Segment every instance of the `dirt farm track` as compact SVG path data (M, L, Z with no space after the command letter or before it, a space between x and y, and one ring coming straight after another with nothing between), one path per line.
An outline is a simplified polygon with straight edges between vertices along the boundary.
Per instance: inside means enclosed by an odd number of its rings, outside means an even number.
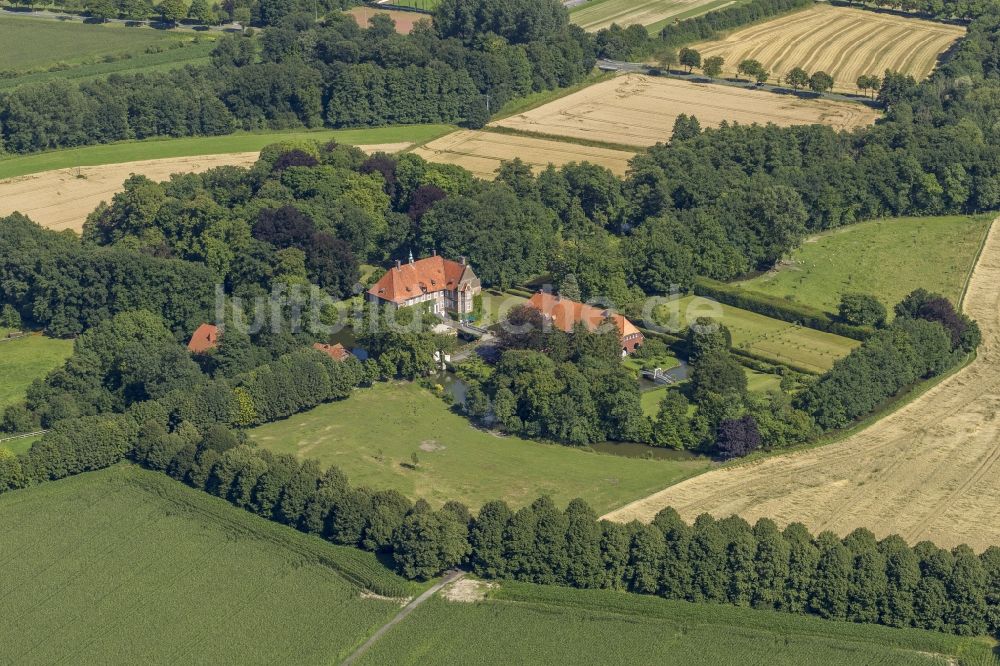
M768 516L782 525L799 520L815 532L829 529L843 536L858 527L866 527L880 537L896 532L912 544L927 539L944 548L966 543L978 550L1000 542L1000 358L1000 224L994 222L968 287L963 307L981 326L984 340L975 361L896 412L844 440L810 450L763 459L758 462L714 470L671 487L608 514L605 518L623 522L637 519L648 523L662 507L673 506L689 521L705 511L719 517L737 514L751 521Z

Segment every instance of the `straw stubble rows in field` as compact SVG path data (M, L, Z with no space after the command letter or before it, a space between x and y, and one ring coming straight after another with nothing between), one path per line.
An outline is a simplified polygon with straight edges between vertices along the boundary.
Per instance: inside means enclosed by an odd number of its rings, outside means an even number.
M721 122L770 123L782 126L820 123L839 129L850 129L871 124L879 116L877 111L861 104L824 99L808 99L758 90L634 74L630 74L605 81L521 114L497 121L493 125L524 131L616 144L644 147L668 140L677 116L683 113L696 116L703 127L718 126Z
M912 75L919 80L928 76L934 68L939 56L966 32L962 27L912 18L820 4L812 8L734 32L723 39L694 45L704 58L719 56L725 59L724 74L734 76L740 62L747 59L757 59L772 75L772 80L782 79L792 68L801 67L811 73L821 69L831 75L835 82L834 89L854 92L856 79L861 75L882 75L886 69Z
M613 23L623 26L634 25L654 26L662 24L673 18L688 17L734 4L736 0L639 0L592 0L574 9L571 14L571 21L585 30L593 32L609 27Z
M537 171L551 163L559 166L572 162L588 162L606 167L619 176L627 171L628 161L634 156L632 152L601 147L588 146L554 140L493 132L468 130L456 132L430 142L414 150L416 154L430 161L458 165L483 178L492 178L501 162L519 158Z
M768 458L758 462L715 470L676 485L605 516L616 521L649 520L661 509L672 505L688 520L705 511L720 516L738 514L751 521L766 515L782 524L800 520L814 532L829 529L843 535L863 526L881 536L896 532L912 543L926 539L946 548L965 542L979 550L1000 541L1000 525L995 519L1000 511L1000 428L996 418L1000 408L1000 251L1000 229L995 221L968 287L964 308L982 327L983 342L976 360L967 368L946 379L898 411L842 441L807 451Z

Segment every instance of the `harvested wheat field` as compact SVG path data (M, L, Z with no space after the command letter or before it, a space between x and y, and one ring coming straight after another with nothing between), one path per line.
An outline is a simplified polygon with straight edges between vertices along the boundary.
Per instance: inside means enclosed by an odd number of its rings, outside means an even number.
M721 55L725 60L724 73L735 77L738 64L745 59L757 59L770 72L772 82L782 78L793 68L802 66L809 74L822 69L833 77L835 90L856 92L855 82L860 75L881 75L888 69L912 75L919 80L929 75L936 65L937 58L965 33L965 28L940 23L855 9L818 4L812 8L734 32L724 39L694 45L704 58Z
M616 23L621 26L636 25L650 26L661 25L673 18L686 18L735 4L735 0L591 0L573 8L571 12L571 22L588 31L595 32Z
M143 175L155 181L167 180L171 174L188 172L195 173L226 165L250 166L258 159L259 152L234 153L138 161L106 165L53 170L0 181L0 217L18 211L44 227L57 230L71 229L79 233L88 214L103 201L109 201L113 195L121 191L124 181L132 174ZM394 152L408 148L410 143L358 146L367 152L377 151Z
M430 161L461 166L481 178L493 178L502 161L519 158L537 171L543 169L550 163L559 166L572 162L588 162L606 167L619 176L624 174L634 153L626 151L580 145L561 141L484 131L463 130L447 135L416 148L412 152Z
M807 99L759 90L635 74L629 74L605 81L526 112L497 121L493 125L542 134L564 136L616 144L645 147L669 140L676 117L682 113L696 116L703 126L717 126L723 121L744 123L772 123L783 126L820 123L839 129L851 129L873 123L880 113L862 104L824 99Z
M842 535L863 526L882 536L897 532L912 544L926 539L946 548L965 542L978 550L1000 542L1000 408L1000 224L994 223L970 282L963 307L982 327L983 343L975 361L891 415L839 442L805 451L708 472L605 515L615 521L650 520L662 507L673 506L689 521L705 511L717 516L737 514L751 521L768 516L783 525L798 520L814 531L831 530Z

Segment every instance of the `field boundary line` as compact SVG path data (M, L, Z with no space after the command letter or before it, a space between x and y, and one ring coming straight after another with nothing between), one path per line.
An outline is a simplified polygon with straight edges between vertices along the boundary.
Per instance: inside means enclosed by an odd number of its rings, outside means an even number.
M30 437L43 435L50 430L41 430L38 431L27 433L0 438L0 444L6 442Z
M588 147L599 148L624 152L636 153L648 150L649 146L645 146L611 143L553 134L529 131L503 126L488 125L479 131L497 134L524 137L573 144Z

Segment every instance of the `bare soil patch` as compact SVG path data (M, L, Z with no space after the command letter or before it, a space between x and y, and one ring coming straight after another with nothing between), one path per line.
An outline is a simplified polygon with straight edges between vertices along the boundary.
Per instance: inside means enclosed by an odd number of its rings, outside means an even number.
M425 440L420 443L419 449L426 452L433 452L443 450L448 448L437 441L432 439L430 440Z
M737 514L751 521L768 516L783 525L798 520L814 531L831 530L843 536L858 527L866 527L880 537L897 532L912 544L927 539L944 548L966 543L978 550L1000 542L1000 426L997 416L1000 411L1000 224L994 222L965 296L964 310L979 321L984 340L975 361L886 418L844 440L807 451L768 458L752 463L715 470L673 486L606 515L608 519L624 522L636 519L649 522L662 507L673 506L689 521L705 511L720 517Z
M809 9L737 31L723 39L694 45L704 58L721 55L725 60L724 73L735 77L738 64L745 59L757 59L772 75L772 81L783 77L793 68L802 67L811 73L822 69L834 78L836 90L856 92L855 82L860 75L881 75L888 69L923 79L934 69L938 57L966 32L964 28L930 21L819 3Z
M642 147L669 140L677 115L684 114L696 116L702 126L714 127L725 121L744 124L771 123L782 126L819 123L839 129L850 129L872 124L879 115L877 111L861 104L824 99L805 99L796 96L708 83L697 83L670 78L628 74L597 84L524 113L497 121L493 125L525 131Z
M388 14L395 23L396 32L400 34L409 34L417 22L423 20L431 21L431 16L425 13L376 8L368 6L358 6L346 12L354 18L360 27L367 28L370 18L378 14Z
M444 588L441 593L442 597L449 601L464 603L473 603L484 600L489 590L497 587L497 583L492 583L465 578L463 578Z
M554 140L484 131L462 130L437 139L413 150L417 154L429 161L462 166L480 178L493 178L502 161L518 157L537 171L544 169L550 163L559 166L571 162L588 162L604 166L618 175L625 175L629 161L635 154L631 152L599 147L587 146Z
M138 161L115 164L54 170L0 181L0 217L18 211L45 227L56 230L70 229L80 232L87 216L103 201L108 201L123 188L124 181L132 174L140 174L156 181L166 180L174 173L201 172L224 165L250 166L258 159L259 151ZM381 151L394 152L407 148L410 143L358 146L367 152Z

